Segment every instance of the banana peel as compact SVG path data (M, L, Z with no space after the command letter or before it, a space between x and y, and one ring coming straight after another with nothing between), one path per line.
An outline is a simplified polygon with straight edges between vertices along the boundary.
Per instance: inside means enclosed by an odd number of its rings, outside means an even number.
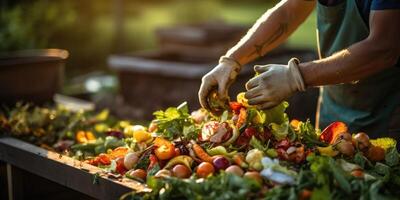
M180 155L180 156L175 157L170 160L165 166L164 169L169 169L178 164L182 164L189 168L190 170L194 160L189 156L184 155Z
M334 157L338 155L339 154L339 150L338 152L332 145L330 145L326 147L317 147L318 150L321 155L329 156L330 157Z

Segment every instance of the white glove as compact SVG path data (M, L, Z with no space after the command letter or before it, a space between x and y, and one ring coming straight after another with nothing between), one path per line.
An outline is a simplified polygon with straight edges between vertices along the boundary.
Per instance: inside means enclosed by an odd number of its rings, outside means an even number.
M207 98L211 91L218 90L218 97L221 99L228 99L228 90L230 86L234 81L239 73L241 68L240 64L233 59L225 56L224 56L219 59L219 64L207 74L203 76L201 85L198 94L200 103L203 108L210 109L207 102Z
M261 66L255 66L254 70L260 74L247 82L246 85L247 92L245 94L246 99L247 97L249 105L257 105L261 109L267 109L272 108L291 96L298 91L305 91L306 87L303 80L301 73L299 69L299 60L293 57L288 63L288 65L283 65L273 64Z

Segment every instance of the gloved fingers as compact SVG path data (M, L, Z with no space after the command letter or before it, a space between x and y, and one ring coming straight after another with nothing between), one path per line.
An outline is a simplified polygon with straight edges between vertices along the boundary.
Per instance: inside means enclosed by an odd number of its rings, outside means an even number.
M246 90L252 90L250 89L254 88L259 85L259 77L255 77L251 79L246 83L245 88L246 86Z
M249 90L245 93L245 97L246 99L250 99L261 95L261 89L258 87L254 87L256 88L251 88L253 89Z
M203 80L201 84L200 89L198 93L199 101L202 107L208 110L210 109L207 100L207 98L213 87L207 80Z
M278 103L274 101L269 101L267 102L266 102L257 106L257 108L262 110L266 109L270 109L279 104L280 103Z
M228 96L228 92L229 86L230 86L232 81L229 80L229 77L224 77L220 82L219 80L218 87L218 94L220 98L227 98Z
M268 71L270 69L271 65L255 65L254 67L254 71L257 73L262 73Z
M259 95L259 96L252 98L248 99L248 104L251 105L257 105L265 103L267 100L265 96L266 95Z

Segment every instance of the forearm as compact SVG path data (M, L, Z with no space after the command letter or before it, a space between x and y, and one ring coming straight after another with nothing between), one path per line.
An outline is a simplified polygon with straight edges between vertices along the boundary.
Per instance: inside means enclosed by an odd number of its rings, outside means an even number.
M244 37L232 48L227 52L226 56L231 57L243 65L248 63L255 59L264 55L279 45L287 39L293 31L295 31L300 24L305 20L314 8L315 4L314 0L283 0L273 8L269 10L260 18L257 21Z
M383 10L381 11L373 11L370 15L370 34L366 39L354 44L348 48L337 53L329 57L316 61L305 63L301 63L299 66L304 80L307 86L316 86L332 84L347 83L365 78L386 68L393 66L399 57L400 53L400 44L398 38L400 31L400 21L388 21L388 19L400 19L400 10Z
M372 40L366 39L349 47L349 48L341 51L329 57L323 59L310 62L302 63L299 65L304 81L307 86L317 86L334 84L345 83L362 79L367 77L384 69L392 66L396 63L398 56L398 50L394 49L388 48Z

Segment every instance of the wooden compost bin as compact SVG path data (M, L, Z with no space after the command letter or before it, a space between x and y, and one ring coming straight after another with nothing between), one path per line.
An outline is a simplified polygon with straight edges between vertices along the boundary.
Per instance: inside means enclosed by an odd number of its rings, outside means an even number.
M120 89L124 102L135 108L144 110L144 119L152 119L152 114L155 110L164 109L170 106L176 106L184 101L188 102L192 110L200 107L199 106L197 93L200 86L202 76L212 69L217 63L218 58L214 57L200 58L181 56L178 54L158 51L116 55L110 56L108 60L109 67L118 73ZM292 57L297 57L303 61L315 59L315 54L307 50L290 50L280 49L250 64L242 70L236 81L232 86L230 90L231 97L235 99L234 95L245 90L244 86L247 81L254 76L253 65L258 64L285 63ZM315 89L295 96L289 101L293 103L289 110L289 115L293 118L304 119L308 117L312 117L315 112L318 91Z
M68 53L66 50L54 49L41 49L39 50L27 50L2 54L0 54L0 102L13 105L17 101L22 100L37 103L42 103L50 101L62 85L64 73L64 69L65 61L68 57Z
M155 33L158 40L159 48L162 51L175 52L182 56L202 58L207 57L212 57L216 55L222 55L242 37L248 29L248 27L241 25L224 23L224 22L215 21L206 23L194 24L158 28Z
M14 138L6 137L2 137L0 141L0 199L13 199L17 200L24 199L102 199L106 200L113 199L118 199L124 194L134 190L139 191L149 190L138 182L125 178L118 180L108 176L99 168L60 154L55 152L49 151Z

